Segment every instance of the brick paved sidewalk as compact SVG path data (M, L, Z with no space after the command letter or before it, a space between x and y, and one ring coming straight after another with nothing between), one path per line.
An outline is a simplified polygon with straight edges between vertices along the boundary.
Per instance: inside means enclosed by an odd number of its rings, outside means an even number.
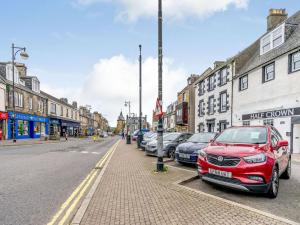
M185 188L174 183L176 181L195 176L195 173L171 167L167 174L155 174L154 171L156 158L144 156L144 153L136 149L135 145L127 145L122 141L112 157L104 174L81 222L82 225L132 224L221 224L240 224L284 224L284 223L258 213L246 209Z
M300 154L293 154L292 157L292 161L297 162L299 162L300 164Z

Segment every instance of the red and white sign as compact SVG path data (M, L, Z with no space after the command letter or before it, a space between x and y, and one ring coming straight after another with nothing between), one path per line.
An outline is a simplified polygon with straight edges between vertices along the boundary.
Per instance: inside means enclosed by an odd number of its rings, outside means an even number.
M155 117L159 118L159 119L163 117L164 113L162 110L162 104L160 100L158 99L160 98L157 98L155 112Z
M7 120L8 118L8 113L4 112L0 112L0 120Z

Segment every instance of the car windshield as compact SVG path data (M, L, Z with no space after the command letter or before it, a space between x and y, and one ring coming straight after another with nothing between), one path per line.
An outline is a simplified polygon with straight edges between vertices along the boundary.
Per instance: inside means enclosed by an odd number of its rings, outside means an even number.
M209 141L215 137L215 133L197 133L199 134L195 134L191 136L188 140L188 142L204 143L208 143Z
M164 136L164 141L173 141L180 136L180 133L169 133L171 134L166 134L166 136Z
M237 128L231 128L226 130L217 137L216 140L217 142L226 143L235 143L256 144L262 144L266 143L267 139L267 129L262 127L241 127Z

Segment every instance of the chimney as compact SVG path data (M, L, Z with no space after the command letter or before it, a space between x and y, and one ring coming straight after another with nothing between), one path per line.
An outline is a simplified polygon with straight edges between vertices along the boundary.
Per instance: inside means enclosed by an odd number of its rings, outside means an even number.
M68 99L66 98L60 98L61 101L67 104L68 104Z
M268 32L272 30L276 27L281 23L287 19L288 15L286 11L286 9L270 9L269 12L269 14L267 18L267 30Z
M73 107L77 109L78 105L76 101L73 101L72 104Z
M214 64L214 69L218 67L219 66L225 62L223 61L215 61Z

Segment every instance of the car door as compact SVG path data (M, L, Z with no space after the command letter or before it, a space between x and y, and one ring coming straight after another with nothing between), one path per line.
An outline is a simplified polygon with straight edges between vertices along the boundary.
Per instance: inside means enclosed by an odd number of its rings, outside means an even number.
M281 166L282 172L285 170L287 165L288 165L289 157L289 147L287 146L285 146L280 148L281 150ZM273 129L279 140L283 140L282 136L281 135L277 129L275 128L273 128Z
M285 169L286 165L286 147L282 147L278 148L277 145L279 140L282 140L282 138L278 131L273 128L271 130L271 138L272 146L274 150L274 153L275 157L279 164L279 171L280 173Z

